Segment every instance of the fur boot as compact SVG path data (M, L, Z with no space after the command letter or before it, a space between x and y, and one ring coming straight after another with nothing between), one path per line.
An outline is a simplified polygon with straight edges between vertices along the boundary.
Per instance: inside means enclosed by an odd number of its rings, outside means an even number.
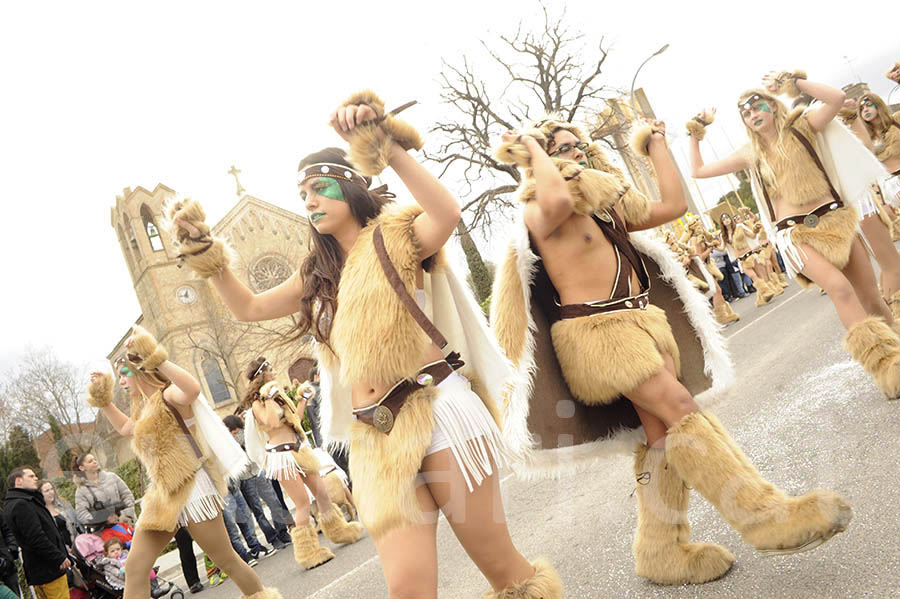
M726 325L739 320L741 318L730 309L727 302L723 302L723 304L714 307L713 311L716 320L719 324Z
M276 588L270 587L264 587L260 592L254 593L250 595L242 595L242 599L283 599L281 594Z
M361 524L357 522L347 522L344 517L340 509L333 503L330 510L324 510L320 518L320 522L323 533L331 542L338 544L345 544L354 543L362 536L363 528Z
M754 282L757 292L756 306L759 307L767 304L774 298L774 293L771 287L764 280L758 279Z
M306 569L311 569L327 562L334 558L333 552L327 547L320 546L317 534L311 524L307 523L306 524L297 526L292 529L291 534L295 558L296 562Z
M535 573L528 579L499 591L490 590L483 594L483 599L561 599L563 595L563 587L562 582L557 572L547 560L540 558L531 564L535 567Z
M633 544L636 574L660 584L698 584L717 579L729 571L735 560L735 556L722 547L709 543L690 543L690 527L687 517L689 490L673 468L666 463L664 449L651 449L641 443L636 449L634 468L637 484L636 490L638 514L637 527Z
M851 326L847 331L844 342L845 348L857 362L861 364L865 370L873 376L876 384L888 399L897 399L900 395L900 336L880 318L871 316Z
M762 478L720 423L705 412L696 412L686 416L670 429L666 447L666 458L686 482L710 501L730 525L741 534L745 541L764 553L777 554L805 551L818 546L846 528L852 516L852 509L838 494L825 491L813 491L799 497L790 497Z
M900 323L900 290L893 293L890 297L885 300L887 304L890 309L894 322L895 323Z
M735 312L734 311L729 302L726 301L724 304L725 310L728 315L733 316L734 316L736 321L740 319L740 315Z
M770 272L767 281L767 283L773 292L773 296L779 296L784 293L784 289L780 282L775 274Z

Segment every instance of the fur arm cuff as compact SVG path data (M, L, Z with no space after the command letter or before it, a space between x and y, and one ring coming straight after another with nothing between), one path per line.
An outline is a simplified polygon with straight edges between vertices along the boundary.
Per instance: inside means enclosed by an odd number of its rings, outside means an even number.
M98 379L91 383L88 388L89 396L87 399L89 405L96 408L101 408L111 404L113 400L113 376L108 372L102 374Z
M858 113L856 109L847 107L843 107L838 113L838 117L842 120L841 121L848 125L852 123L857 117Z
M179 252L177 263L180 268L185 264L204 279L220 273L231 264L230 250L222 239L210 236L210 228L205 222L205 213L199 202L189 199L174 202L166 207L166 213L169 224L169 232L176 242L176 247ZM175 222L182 219L198 230L199 236L193 237L188 229Z
M714 122L715 114L714 110L703 110L686 123L686 128L690 136L694 137L699 141L704 139L706 131L706 127Z
M782 72L775 78L774 83L775 89L771 90L775 95L786 95L791 98L797 98L802 92L797 86L797 79L807 79L807 75L805 71L797 70L792 73L788 72Z
M424 143L418 131L410 124L397 118L391 113L385 113L383 101L371 90L364 90L350 96L341 106L364 104L372 108L376 115L376 120L356 126L351 133L349 156L351 161L362 174L370 176L378 175L387 167L392 144L397 144L406 151L423 149Z
M632 149L639 155L649 158L649 145L652 134L660 131L650 125L646 125L640 127L633 132L631 140Z
M130 347L131 351L137 355L141 361L138 366L144 369L150 370L158 368L162 363L168 359L168 354L164 347L158 343L154 336L142 327L136 325L133 329L133 340Z
M498 146L494 154L497 160L505 164L514 164L519 167L525 169L530 168L531 164L531 154L527 147L520 140L521 136L527 135L535 139L538 143L546 152L547 144L547 137L539 129L533 128L527 128L519 131L519 138L511 142L505 142Z

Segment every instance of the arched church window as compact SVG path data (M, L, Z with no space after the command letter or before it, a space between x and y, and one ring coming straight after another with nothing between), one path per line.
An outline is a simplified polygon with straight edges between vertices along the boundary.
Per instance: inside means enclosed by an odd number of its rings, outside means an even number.
M276 255L267 255L260 258L253 263L249 270L249 278L251 286L257 293L265 291L274 287L288 278L291 274L292 270L287 260L280 256Z
M217 404L231 400L224 376L216 358L208 353L204 353L201 362L201 367L212 397L213 403Z
M143 204L140 211L143 224L153 251L160 251L164 249L159 230L155 223L148 207L144 204Z
M128 244L133 251L138 252L138 246L134 232L130 221L127 215L123 214L123 221L127 238Z
M129 245L129 241L127 238L121 225L118 225L118 232L122 247L123 254L126 260L126 263L130 271L134 271L133 259Z

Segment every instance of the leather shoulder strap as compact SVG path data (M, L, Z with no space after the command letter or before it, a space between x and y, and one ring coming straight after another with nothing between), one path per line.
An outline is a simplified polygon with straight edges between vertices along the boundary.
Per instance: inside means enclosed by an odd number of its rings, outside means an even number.
M181 415L174 406L166 402L164 398L160 397L160 401L169 409L178 423L182 431L186 436L197 458L203 459L203 454Z
M770 222L774 223L776 220L775 213L768 192L767 186L762 176L761 170L759 165L759 161L757 159L756 170L756 175L759 181L759 184L762 189L763 194L766 204L767 209L769 214Z
M403 282L391 261L386 249L380 226L376 226L373 236L373 244L381 266L388 280L401 302L417 323L438 347L442 349L446 347L448 342L433 323L427 317L407 290Z
M801 143L806 149L817 166L822 173L829 187L832 197L840 202L840 197L839 195L833 186L818 155L809 140L794 127L790 127L790 131Z

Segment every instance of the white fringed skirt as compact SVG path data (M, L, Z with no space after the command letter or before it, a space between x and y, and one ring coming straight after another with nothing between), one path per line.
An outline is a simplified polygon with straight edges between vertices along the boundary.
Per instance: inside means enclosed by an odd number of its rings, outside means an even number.
M179 515L178 522L178 527L185 527L191 522L201 522L215 519L224 507L224 503L206 469L201 468L195 475L192 491L186 504Z
M266 450L263 455L263 467L266 477L275 480L292 480L307 475L294 456L294 452L289 450L273 452L268 451L278 445L274 444L266 443ZM311 447L311 445L307 442L300 447Z

